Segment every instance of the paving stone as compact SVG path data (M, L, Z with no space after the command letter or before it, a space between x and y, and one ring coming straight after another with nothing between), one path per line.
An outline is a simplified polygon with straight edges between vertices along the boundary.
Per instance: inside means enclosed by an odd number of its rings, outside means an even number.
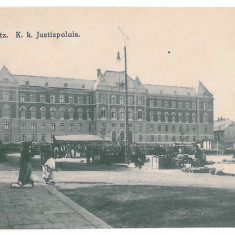
M41 228L48 229L66 229L69 227L64 223L46 223L48 224L44 224L40 225L43 227Z
M15 226L12 228L17 229L42 229L42 226L39 224L32 224L28 225L21 225Z

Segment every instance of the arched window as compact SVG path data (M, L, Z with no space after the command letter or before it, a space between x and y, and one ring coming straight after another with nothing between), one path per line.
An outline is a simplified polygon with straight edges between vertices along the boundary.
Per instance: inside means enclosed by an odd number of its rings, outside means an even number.
M133 118L133 109L128 109L128 118L132 120Z
M54 107L51 107L50 110L50 117L51 119L55 119L55 115L56 111Z
M45 119L46 115L46 109L43 107L42 106L40 110L41 112L41 119Z
M71 108L67 111L69 111L69 119L72 120L74 119L74 109Z
M91 110L89 109L88 108L86 112L87 114L87 120L90 120L91 118Z
M143 119L143 112L140 108L137 113L137 118L139 119Z
M31 107L30 110L31 115L31 119L36 119L36 108L35 107Z
M150 112L150 122L153 122L154 120L154 112Z
M119 112L119 117L120 119L124 119L125 118L125 114L124 109L120 109Z
M179 119L179 122L182 122L182 113L179 113L178 115Z
M25 107L21 107L20 110L20 117L23 119L25 119L26 112L26 108Z
M157 115L157 121L160 122L161 122L161 114L162 116L161 112L158 112Z
M174 112L170 115L172 115L172 122L175 122L176 113Z
M100 117L102 118L106 118L106 109L104 107L100 109Z
M106 103L106 99L105 95L101 95L101 103L104 104Z
M114 108L112 108L111 111L111 118L113 119L117 119L117 110Z
M64 95L60 95L60 99L59 97L60 103L65 103L65 100Z
M205 113L203 115L203 123L208 123L208 115L209 114Z
M196 114L194 112L192 115L192 122L195 123L196 123Z
M10 107L8 106L4 106L3 109L3 117L10 117Z
M187 123L189 123L189 113L187 113L185 114L186 122Z
M124 99L124 97L122 96L120 96L119 101L120 105L124 105L125 104Z
M63 120L65 116L65 110L66 109L62 108L60 110L60 119Z
M168 115L169 117L169 113L167 112L165 112L164 116L165 114L165 122L168 122L169 120Z
M9 99L9 94L6 90L3 94L3 99L4 101L8 101Z
M133 105L133 97L129 96L128 99L128 105Z
M120 131L120 141L124 141L124 137L125 137L124 131Z
M81 120L83 119L83 109L78 109L78 119Z
M116 97L117 96L113 95L111 97L111 104L116 104Z

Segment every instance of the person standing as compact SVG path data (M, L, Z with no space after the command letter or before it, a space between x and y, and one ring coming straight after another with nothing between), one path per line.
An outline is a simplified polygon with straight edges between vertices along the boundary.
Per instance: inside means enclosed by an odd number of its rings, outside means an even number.
M33 186L34 186L34 182L32 178L32 174L31 159L31 155L28 143L23 143L23 146L21 152L20 165L20 169L19 174L18 181L16 184L12 184L12 187L23 187L30 184Z

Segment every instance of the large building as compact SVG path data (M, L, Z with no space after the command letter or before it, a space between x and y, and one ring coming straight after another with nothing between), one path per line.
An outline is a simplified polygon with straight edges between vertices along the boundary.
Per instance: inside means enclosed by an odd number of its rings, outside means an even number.
M68 78L15 75L11 74L4 65L0 72L0 82L1 86L0 93L0 139L4 143L13 143L21 141L51 142L54 135L60 135L97 134L102 136L115 142L125 140L125 76L124 72L107 71L102 74L101 70L97 69L97 78L94 80L74 79ZM130 142L141 143L149 143L170 144L178 142L183 142L190 143L213 139L213 96L200 81L197 93L194 88L186 87L163 86L159 85L143 84L137 76L135 80L128 76L128 102L129 138Z

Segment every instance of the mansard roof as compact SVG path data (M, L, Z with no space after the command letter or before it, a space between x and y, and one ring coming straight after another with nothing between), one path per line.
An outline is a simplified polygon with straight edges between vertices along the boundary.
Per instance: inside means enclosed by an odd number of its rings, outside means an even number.
M29 86L45 87L45 86L50 87L65 88L63 87L78 89L85 89L92 90L95 83L95 80L78 79L72 78L51 77L38 76L18 75L13 75L16 80L17 80L19 85L23 86L26 85L27 82Z
M195 96L196 94L196 92L194 88L190 87L186 87L168 86L160 85L144 84L144 86L147 90L148 93L153 94L171 95L177 96L175 95L184 96Z
M124 86L125 82L125 72L123 71L119 72L115 71L105 71L103 75L102 73L98 78L95 87L97 89L120 89L120 86ZM128 90L135 90L141 92L146 92L146 90L142 83L140 81L138 77L137 76L136 80L132 79L128 74L127 78L128 86Z

